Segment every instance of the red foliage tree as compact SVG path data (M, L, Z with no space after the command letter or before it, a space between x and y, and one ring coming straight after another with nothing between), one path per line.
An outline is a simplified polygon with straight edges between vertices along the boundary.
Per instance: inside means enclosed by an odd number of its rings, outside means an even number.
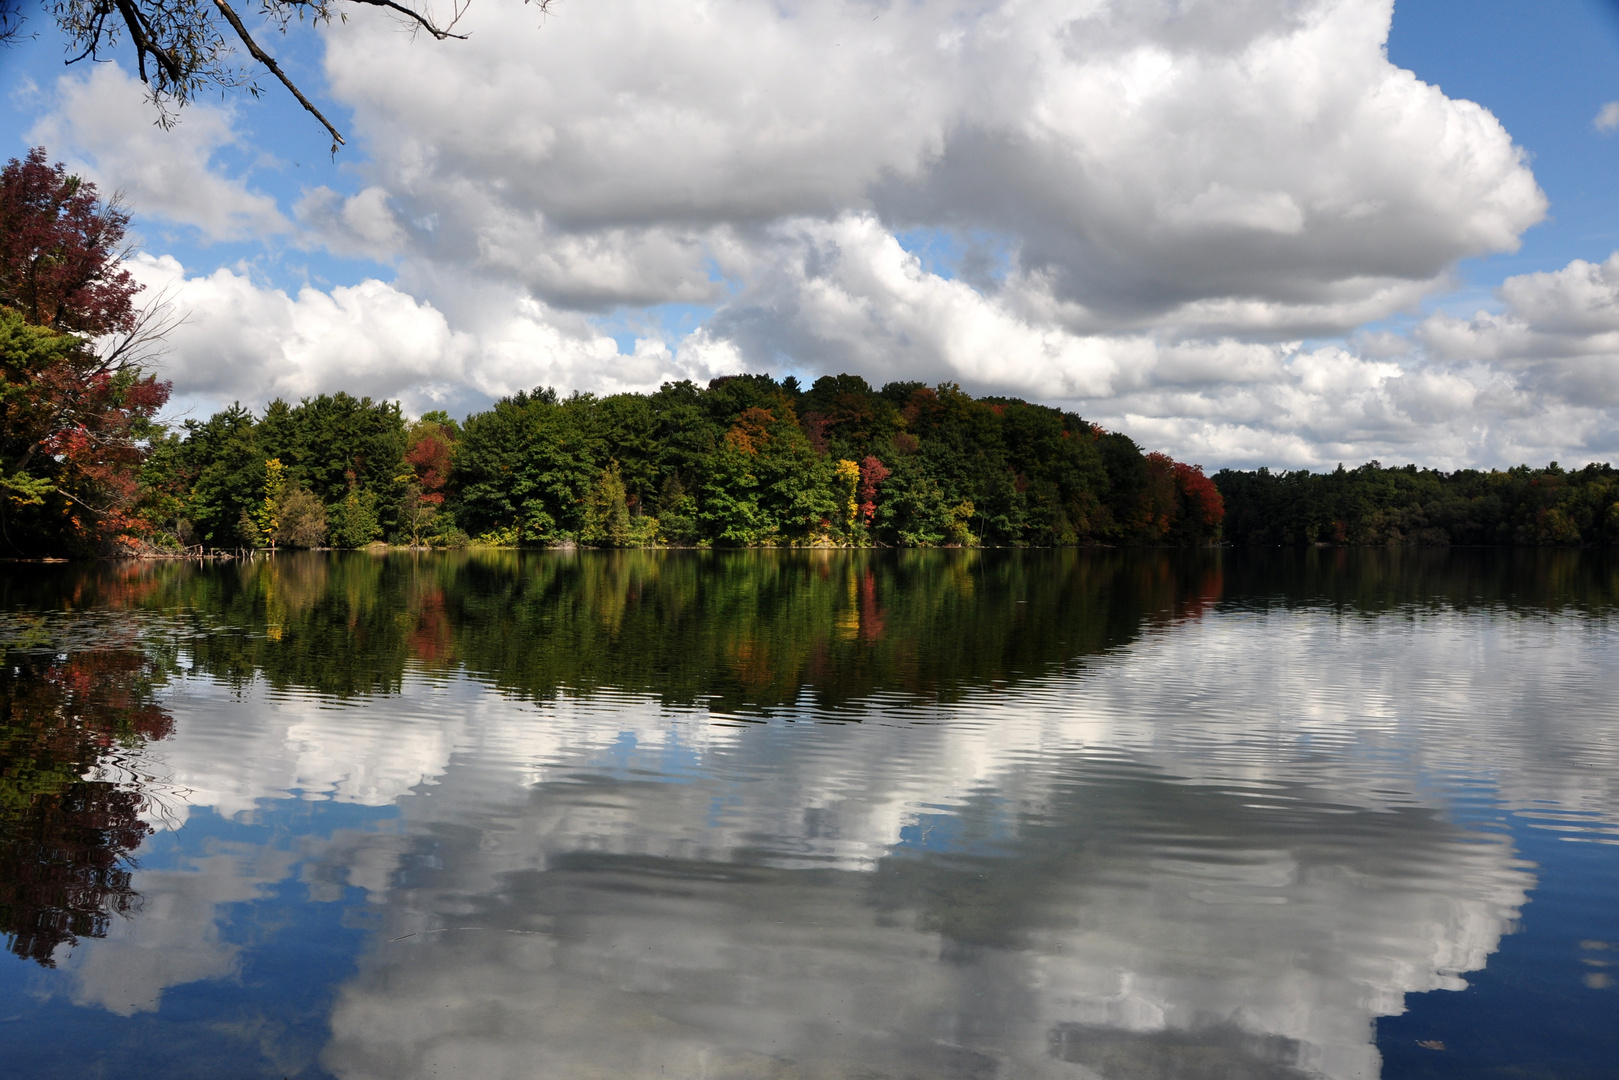
M92 336L130 330L137 319L132 298L141 289L121 263L127 253L122 247L129 217L114 199L103 203L94 184L68 174L62 164L48 165L44 147L34 147L22 161L13 158L0 173L0 305L18 310L29 324Z
M23 162L12 160L0 174L0 547L21 554L91 554L144 527L133 511L138 495L137 475L155 414L168 399L170 386L141 371L142 349L161 328L132 306L139 287L121 265L123 235L129 218L115 205L100 202L94 186L45 163L45 151L36 147Z
M877 495L881 484L891 475L891 471L876 457L867 455L861 462L858 494L860 518L861 522L869 526L875 515Z
M1224 516L1223 499L1212 481L1204 475L1201 467L1176 461L1164 454L1155 452L1146 455L1149 479L1144 499L1146 531L1150 537L1180 544L1208 544L1219 539Z
M437 507L444 502L443 490L448 482L453 464L453 446L450 431L442 425L425 420L413 426L408 435L409 444L405 456L415 475L416 482L421 491L421 502Z
M1210 536L1216 534L1224 519L1225 511L1221 494L1211 479L1204 475L1201 466L1174 462L1174 474L1183 509L1182 516L1211 531Z

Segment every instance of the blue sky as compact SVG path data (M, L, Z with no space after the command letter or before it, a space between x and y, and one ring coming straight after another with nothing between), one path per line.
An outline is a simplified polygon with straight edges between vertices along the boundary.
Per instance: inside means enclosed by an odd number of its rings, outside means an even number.
M414 41L368 11L337 27L268 38L291 74L350 138L335 160L323 131L269 80L262 98L203 99L160 133L128 72L116 64L64 68L48 19L33 18L40 38L0 57L1 133L15 155L35 141L129 200L144 252L136 271L189 315L164 363L182 413L342 389L460 412L535 384L607 393L741 370L924 379L1055 403L1202 464L1320 465L1374 457L1451 466L1612 459L1619 442L1619 261L1613 190L1619 132L1595 122L1619 93L1619 6L1598 0L1398 0L1327 0L929 2L698 3L676 12L644 0L562 0L547 17L524 5L479 0L468 15L469 42Z

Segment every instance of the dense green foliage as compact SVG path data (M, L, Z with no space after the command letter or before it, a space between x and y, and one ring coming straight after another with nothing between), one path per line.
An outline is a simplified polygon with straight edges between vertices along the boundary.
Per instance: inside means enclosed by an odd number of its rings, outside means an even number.
M655 393L560 397L549 388L508 397L460 424L433 413L408 427L396 405L338 395L270 405L261 420L236 405L155 445L145 473L149 487L166 491L159 528L176 542L218 548L273 545L358 547L374 540L455 545L472 538L506 547L576 543L591 546L1014 546L1100 543L1197 545L1218 539L1222 513L1218 494L1202 473L1056 409L1005 398L974 399L953 385L890 384L878 392L854 375L825 376L804 392L795 380L751 375L715 379L706 389L689 382L666 384Z
M1375 461L1354 469L1324 473L1221 470L1213 479L1225 501L1225 538L1238 545L1371 544L1556 546L1561 545L1609 545L1619 542L1619 471L1606 464L1593 464L1577 471L1566 471L1554 463L1540 470L1522 466L1503 471L1462 470L1446 473L1409 466L1386 469Z

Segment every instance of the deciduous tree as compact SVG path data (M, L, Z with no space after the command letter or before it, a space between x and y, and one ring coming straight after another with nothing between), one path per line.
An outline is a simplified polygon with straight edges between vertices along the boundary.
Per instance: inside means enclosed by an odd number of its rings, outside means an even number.
M169 385L142 371L142 347L159 326L133 307L138 286L119 265L127 215L99 199L94 185L68 175L61 165L48 166L44 150L36 147L24 161L12 160L0 173L0 545L17 554L90 553L144 527L133 511L139 495L138 470L157 410L168 400Z

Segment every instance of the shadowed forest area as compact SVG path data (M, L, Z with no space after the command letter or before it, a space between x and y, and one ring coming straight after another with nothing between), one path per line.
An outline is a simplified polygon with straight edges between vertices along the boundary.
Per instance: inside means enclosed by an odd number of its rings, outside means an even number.
M1415 466L1385 467L1375 460L1360 467L1324 473L1221 470L1213 478L1225 504L1224 538L1234 545L1395 545L1564 546L1611 545L1619 541L1619 471L1604 462L1569 472L1554 462L1544 468L1517 467L1506 470L1444 472Z

